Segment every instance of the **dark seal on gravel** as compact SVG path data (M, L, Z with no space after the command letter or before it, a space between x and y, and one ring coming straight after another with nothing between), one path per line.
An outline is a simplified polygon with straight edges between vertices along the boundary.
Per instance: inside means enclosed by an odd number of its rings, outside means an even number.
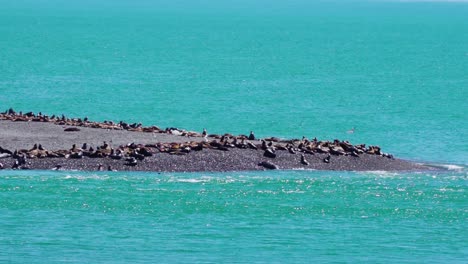
M70 128L65 128L64 131L67 132L76 132L80 131L80 129L76 127L68 127Z

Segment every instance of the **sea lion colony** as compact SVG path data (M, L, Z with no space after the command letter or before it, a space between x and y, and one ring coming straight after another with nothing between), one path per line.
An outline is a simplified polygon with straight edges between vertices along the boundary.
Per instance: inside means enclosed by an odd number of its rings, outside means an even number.
M28 169L26 159L47 158L56 158L79 159L84 157L95 158L108 158L116 160L122 160L126 166L135 166L146 157L161 153L173 155L186 155L193 151L201 151L205 149L212 149L222 151L228 151L233 148L263 151L263 156L267 159L257 164L267 169L275 169L279 168L273 163L278 151L288 151L291 155L300 154L300 164L305 165L309 164L304 154L313 155L317 153L326 154L323 162L330 163L332 155L341 155L357 157L364 154L377 155L393 159L393 155L384 153L378 146L366 146L365 144L353 145L346 141L336 140L332 141L320 141L315 138L310 140L304 137L300 139L282 140L273 137L257 140L252 131L249 136L243 135L236 136L229 134L220 135L208 134L205 129L200 133L173 128L160 129L156 126L144 127L140 123L128 124L121 121L117 123L111 121L97 122L90 121L86 118L68 118L64 116L50 116L40 113L36 114L32 112L25 113L15 112L12 108L0 114L0 120L9 120L15 122L48 122L63 126L70 126L64 132L78 132L80 127L120 130L151 133L164 133L188 137L200 138L204 140L195 140L184 142L141 144L131 143L114 147L106 142L94 149L85 143L80 147L73 143L69 149L49 150L38 144L29 149L10 150L0 147L0 158L14 157L13 169ZM0 169L5 167L0 163Z

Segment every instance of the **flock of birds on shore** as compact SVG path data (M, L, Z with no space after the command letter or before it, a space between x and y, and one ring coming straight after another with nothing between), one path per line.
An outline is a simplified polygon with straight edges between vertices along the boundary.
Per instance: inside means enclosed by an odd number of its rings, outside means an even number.
M28 169L27 159L44 158L56 158L81 159L85 157L92 158L107 158L124 161L126 166L135 166L146 158L158 153L167 153L173 155L185 155L193 151L201 151L205 149L211 149L223 151L228 151L232 148L258 150L263 151L263 156L270 159L257 164L267 169L279 169L272 161L277 157L277 151L287 151L292 154L300 153L300 163L305 166L310 165L304 154L314 155L317 153L326 154L323 162L330 163L332 155L341 156L339 155L358 157L363 154L378 155L389 158L393 158L392 154L382 153L379 146L353 145L346 141L336 140L332 141L320 141L315 138L311 140L304 137L302 139L282 140L275 137L257 140L253 132L248 135L235 136L230 134L218 135L209 135L205 129L200 133L187 131L174 128L167 128L163 130L155 126L144 127L140 124L128 124L124 122L115 123L111 121L97 122L92 122L85 118L68 118L64 116L48 116L41 113L36 114L32 112L24 113L10 109L0 114L0 120L8 120L18 122L48 122L64 126L70 126L64 131L79 131L79 127L123 130L154 133L164 133L181 136L202 138L202 140L181 143L129 144L119 146L115 148L106 142L96 148L90 147L85 142L80 148L74 143L70 149L60 150L47 150L40 144L36 144L30 149L10 150L0 147L0 158L12 157L15 161L11 169ZM98 170L103 170L103 165L99 164ZM0 170L5 166L0 162ZM58 164L54 169L62 168ZM108 170L113 170L109 165Z

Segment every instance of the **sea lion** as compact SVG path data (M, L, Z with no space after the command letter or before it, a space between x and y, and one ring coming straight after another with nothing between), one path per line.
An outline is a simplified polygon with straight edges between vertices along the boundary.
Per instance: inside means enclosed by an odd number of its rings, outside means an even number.
M153 155L153 153L148 150L148 149L144 147L140 147L142 148L139 148L139 153L145 156L146 157L154 156Z
M136 149L130 154L130 158L131 157L135 158L141 161L144 160L145 156L142 154L140 154Z
M137 164L137 160L133 157L128 158L126 159L126 163L123 165L130 166L136 166Z
M8 158L11 157L11 154L5 153L0 153L0 159L4 158Z
M268 161L263 161L259 163L258 162L258 166L262 166L267 169L274 170L276 170L280 168L276 165Z
M68 158L75 159L82 159L83 157L83 152L81 151L77 152L73 152L70 154L69 154Z
M228 141L227 139L224 143L224 146L230 148L234 148L237 147L233 144L229 142Z
M272 158L276 158L277 155L276 155L275 151L271 148L267 148L264 153L264 156L267 157Z
M201 143L199 143L194 147L192 147L192 150L197 151L199 151L203 150L203 143L199 142Z
M394 159L393 155L388 153L382 153L382 157L385 157L390 159Z
M226 147L221 145L217 147L218 150L227 151L228 151L230 150Z
M256 145L250 142L247 142L247 145L252 149L257 150L258 148Z
M23 153L19 154L16 158L16 162L17 160L20 166L22 165L25 165L27 160L26 159L26 155Z
M346 154L342 148L340 147L332 147L331 149L330 147L329 153L335 155L344 155Z
M305 158L304 154L301 154L301 164L306 165L306 166L310 164L309 163Z
M6 153L12 155L13 154L10 150L2 148L1 146L0 148L0 153Z
M115 160L119 160L123 158L123 155L120 149L116 150L118 151L112 152L111 153L109 156L110 158Z
M262 140L261 142L262 142L261 148L262 150L266 150L267 148L267 146L266 141Z
M277 150L281 150L285 151L288 150L284 145L280 144L276 144L275 146L274 144L274 148Z
M70 128L65 128L64 131L67 132L76 132L80 131L80 129L76 127L68 127Z

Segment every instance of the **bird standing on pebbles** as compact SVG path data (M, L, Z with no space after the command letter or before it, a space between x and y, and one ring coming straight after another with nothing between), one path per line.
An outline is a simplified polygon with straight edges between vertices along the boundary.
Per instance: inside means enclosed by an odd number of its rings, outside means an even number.
M255 140L255 136L252 130L251 132L250 130L250 134L248 138L250 140Z

